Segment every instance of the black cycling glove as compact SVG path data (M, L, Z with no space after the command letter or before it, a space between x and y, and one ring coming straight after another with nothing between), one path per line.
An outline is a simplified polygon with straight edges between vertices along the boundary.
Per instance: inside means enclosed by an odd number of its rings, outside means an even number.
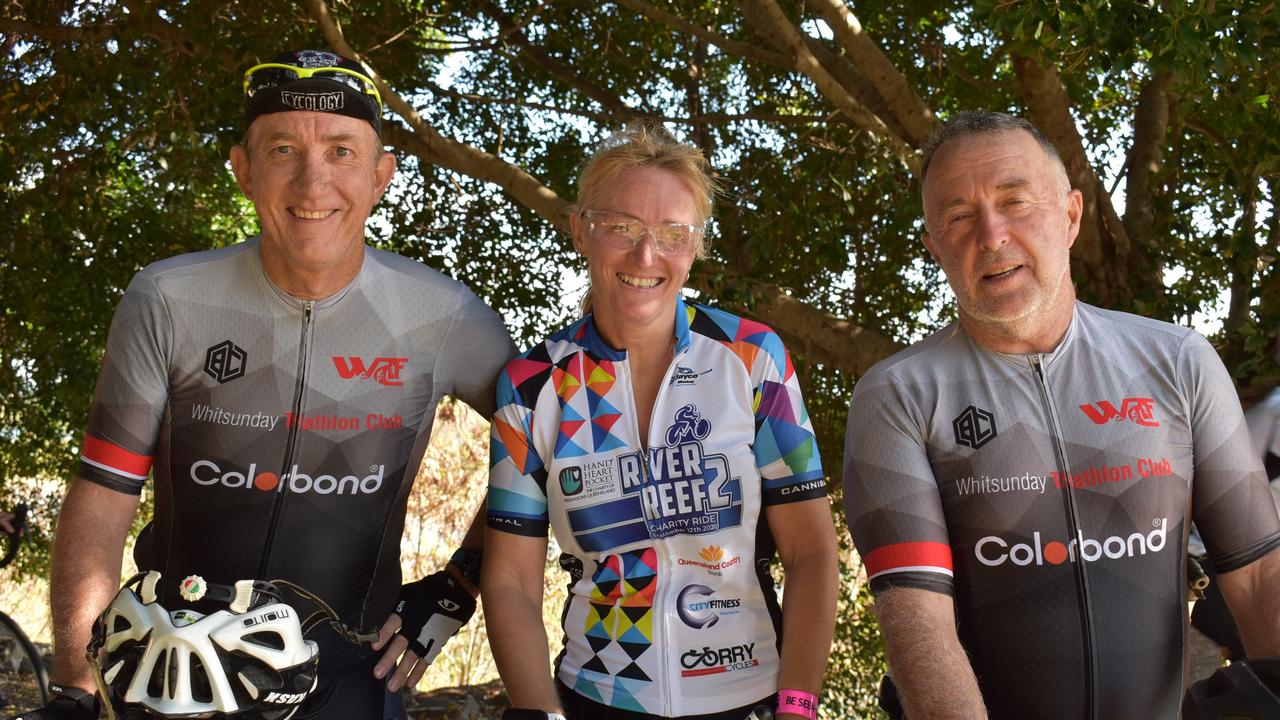
M100 703L95 694L85 692L79 688L62 686L51 683L50 689L56 697L44 707L32 710L17 716L12 720L95 720L99 717Z
M445 569L415 582L403 585L395 612L400 616L402 623L398 634L409 640L409 649L430 664L439 653L443 646L473 615L477 606L475 599Z

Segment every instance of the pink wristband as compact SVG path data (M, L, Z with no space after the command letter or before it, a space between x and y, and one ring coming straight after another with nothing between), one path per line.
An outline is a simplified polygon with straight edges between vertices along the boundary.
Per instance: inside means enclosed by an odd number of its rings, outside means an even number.
M817 719L818 697L811 693L795 690L778 690L778 714L789 713L800 715L813 720Z

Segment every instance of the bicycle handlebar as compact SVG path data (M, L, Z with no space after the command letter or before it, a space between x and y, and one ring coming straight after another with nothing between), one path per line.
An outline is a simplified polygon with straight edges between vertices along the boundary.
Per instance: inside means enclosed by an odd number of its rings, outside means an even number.
M26 533L28 508L27 504L19 504L14 507L12 524L15 531L11 532L0 530L1 533L9 536L8 547L3 559L0 559L0 568L6 567L12 562L18 551L20 543L20 538Z

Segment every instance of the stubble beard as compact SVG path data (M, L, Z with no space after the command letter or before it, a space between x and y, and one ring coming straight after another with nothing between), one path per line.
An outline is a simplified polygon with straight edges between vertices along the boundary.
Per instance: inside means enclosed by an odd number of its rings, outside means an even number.
M1028 340L1036 337L1055 319L1053 311L1069 284L1066 279L1070 272L1069 249L1064 248L1061 271L1046 284L1036 281L1030 289L1032 296L1012 310L1002 309L1010 300L1006 298L988 300L977 297L975 293L968 302L961 302L959 293L956 294L960 312L970 321L994 335L1010 340Z

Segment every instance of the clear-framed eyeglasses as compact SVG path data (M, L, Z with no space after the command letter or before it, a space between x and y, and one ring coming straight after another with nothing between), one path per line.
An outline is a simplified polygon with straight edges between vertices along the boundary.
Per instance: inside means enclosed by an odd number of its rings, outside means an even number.
M704 226L670 222L646 223L631 215L599 210L585 210L580 214L587 222L587 231L592 239L604 242L611 247L622 250L630 250L640 243L646 235L652 236L658 254L664 256L681 257L694 254L704 232Z

